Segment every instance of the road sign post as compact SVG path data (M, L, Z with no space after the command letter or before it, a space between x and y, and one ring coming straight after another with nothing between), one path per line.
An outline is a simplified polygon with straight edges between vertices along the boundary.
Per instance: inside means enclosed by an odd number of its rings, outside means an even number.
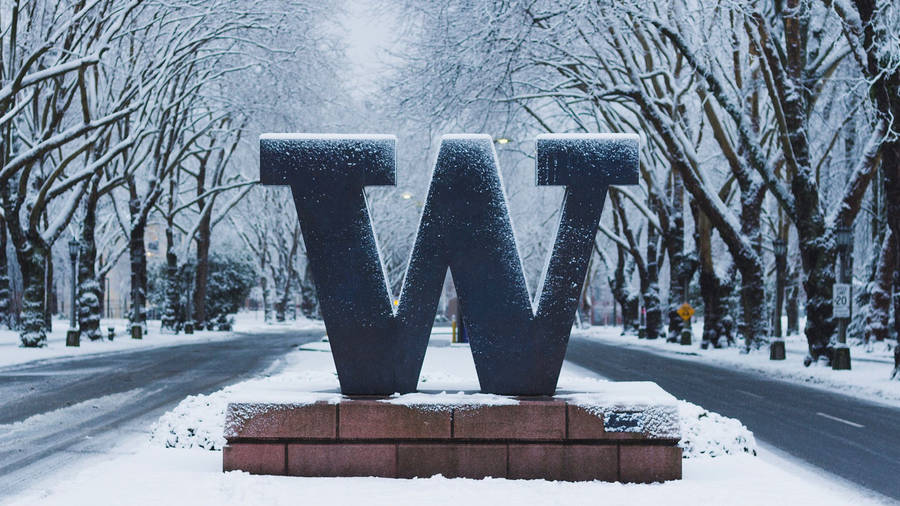
M776 263L776 290L774 320L774 337L770 343L770 360L785 360L786 356L786 352L782 324L782 310L784 303L787 243L784 239L778 238L773 242L773 247Z
M852 286L850 276L850 252L853 236L851 228L843 225L838 227L835 233L839 256L839 283L833 284L833 317L839 319L839 341L834 350L834 354L831 367L835 370L851 370L850 350L846 342L847 329L852 315Z
M647 337L646 318L646 308L644 307L641 298L639 319L638 339L644 339Z
M692 344L692 326L691 319L695 312L695 311L689 303L685 302L677 311L678 315L683 319L684 323L682 330L680 344L683 345L688 345Z

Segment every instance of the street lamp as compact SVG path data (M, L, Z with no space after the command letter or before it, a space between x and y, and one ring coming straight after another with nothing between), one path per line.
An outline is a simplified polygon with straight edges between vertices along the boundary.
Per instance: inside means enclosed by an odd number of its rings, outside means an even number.
M785 289L787 244L785 240L778 238L772 242L776 263L776 293L774 321L774 332L775 336L770 345L770 360L783 360L786 358L785 345L783 338L782 321L782 311L784 303L784 293Z
M852 229L846 225L842 225L836 228L836 243L838 247L840 252L843 253L852 245L853 238Z
M835 238L839 256L839 283L835 284L833 291L839 291L846 296L846 300L833 302L843 302L841 313L835 310L835 317L839 319L839 341L834 351L832 366L834 370L851 370L850 350L846 343L847 328L852 316L852 286L850 276L850 251L853 240L853 232L851 227L842 224L835 229Z
M508 144L510 141L510 139L503 137L502 137L495 139L495 141L498 144Z
M75 347L80 346L80 333L77 328L76 317L76 295L77 273L77 260L80 248L80 242L74 238L69 241L68 246L71 263L71 294L70 317L70 327L67 332L66 345Z

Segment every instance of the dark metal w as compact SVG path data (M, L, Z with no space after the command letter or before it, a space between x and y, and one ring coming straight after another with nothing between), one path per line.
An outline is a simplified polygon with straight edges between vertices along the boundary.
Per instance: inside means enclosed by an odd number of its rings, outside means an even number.
M481 388L485 392L510 395L552 395L555 391L608 186L638 183L638 135L551 135L537 137L537 184L566 186L555 242L533 308L519 257L491 137L466 135L443 137L397 308L392 305L363 190L366 185L395 185L395 138L391 136L298 135L262 135L260 142L260 175L262 184L290 184L342 391L350 396L415 392L447 269L452 273Z

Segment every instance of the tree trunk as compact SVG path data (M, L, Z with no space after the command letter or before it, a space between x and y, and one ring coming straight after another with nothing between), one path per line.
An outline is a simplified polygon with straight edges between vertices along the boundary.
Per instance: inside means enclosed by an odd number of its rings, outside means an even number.
M668 339L673 342L678 340L685 322L677 313L677 309L687 300L686 288L693 274L693 268L689 265L684 236L685 225L684 214L684 188L679 171L672 170L672 212L670 229L666 235L666 242L669 259L670 279L668 318Z
M800 298L800 269L796 266L789 268L789 281L786 290L786 305L787 329L787 335L794 335L799 334Z
M739 326L740 332L745 337L745 349L757 348L764 344L762 338L770 334L769 330L768 311L757 312L766 308L764 272L760 272L756 275L746 275L745 270L741 270L742 275L741 302L743 316ZM739 184L741 188L741 231L751 242L757 255L761 258L761 229L760 224L762 213L762 206L765 195L765 189L761 182L751 182L747 184Z
M86 199L85 214L81 227L80 242L80 250L78 260L78 321L81 334L93 341L103 338L100 328L101 310L101 285L96 276L95 265L97 253L94 239L96 223L96 208L99 197L96 189L100 178L95 176Z
M17 258L22 275L24 291L23 296L23 313L20 334L22 345L26 347L46 347L46 329L44 317L45 290L45 266L46 256L30 245L17 252Z
M175 252L174 230L175 226L174 210L176 198L176 190L177 186L176 175L169 175L169 189L166 219L166 277L165 306L161 321L161 331L168 333L177 334L179 327L180 292L178 284L178 273L177 256Z
M609 280L610 289L614 298L622 309L623 333L633 333L637 332L639 325L639 298L629 290L626 278L626 271L625 267L626 255L625 249L618 245L617 251L618 251L616 267L613 275Z
M174 237L174 218L171 214L167 219L166 236L166 295L164 312L161 323L161 330L170 333L177 334L179 328L180 290L178 284L178 273L177 256L175 252Z
M716 348L722 347L721 338L725 337L729 345L732 341L731 330L734 325L727 314L728 287L716 274L712 251L712 225L707 217L700 211L696 205L692 205L692 213L694 217L695 227L694 237L699 259L699 279L701 294L703 301L703 333L701 347L706 350L709 346Z
M309 262L307 262L303 279L300 281L301 289L301 310L303 315L308 318L313 318L317 317L318 311L318 302L316 296L315 287L311 269Z
M894 331L898 341L894 348L895 356L895 366L892 377L900 379L900 295L900 251L900 140L895 139L884 147L882 161L885 174L885 196L889 228L895 254L892 268L893 280L893 299ZM895 104L895 114L900 114L900 89L900 71L898 71L896 80L893 88Z
M198 329L203 329L207 322L206 307L206 302L209 268L209 252L211 239L210 226L210 215L204 215L201 219L197 229L196 238L196 272L195 285L193 293L193 319Z
M287 297L286 292L280 292L280 291L276 294L275 309L275 318L277 322L281 323L286 320L286 311Z
M0 326L4 326L7 328L12 328L13 322L11 311L12 307L11 301L10 280L8 266L7 249L8 235L5 221L0 220Z
M10 194L11 184L0 185L0 193L6 218L6 230L12 243L22 279L23 292L22 313L19 322L19 333L22 346L27 347L46 347L46 329L44 320L45 288L45 267L46 255L43 249L35 248L33 243L28 241L20 225L17 203L14 196Z
M657 255L658 257L658 235L653 227L647 227L647 278L644 284L643 294L646 311L646 323L647 339L657 339L660 335L662 331L662 310L659 293L659 273Z
M45 332L52 332L52 315L58 311L53 275L54 274L52 258L52 254L48 253L44 258L44 275L42 279L44 284L43 291L44 302L42 306L43 310L42 318Z
M131 227L129 241L129 249L131 276L131 308L129 320L132 325L141 325L146 331L146 318L145 307L146 303L147 269L144 239L146 226L145 219L141 216L139 199L133 197L129 203L129 207L131 219Z
M266 275L262 274L260 277L260 284L262 292L262 299L264 322L268 323L272 321L272 314L273 310L271 302L271 298L269 294L268 279Z
M896 263L896 243L892 237L892 232L887 232L882 242L881 250L875 276L873 280L866 323L866 341L883 341L888 337L890 330L890 322L891 302L894 267Z

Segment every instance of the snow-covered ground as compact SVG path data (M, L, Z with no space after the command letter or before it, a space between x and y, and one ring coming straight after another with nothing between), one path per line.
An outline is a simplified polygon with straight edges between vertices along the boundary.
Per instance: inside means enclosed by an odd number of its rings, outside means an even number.
M701 350L702 322L693 324L694 338L690 346L683 346L677 343L669 343L664 339L649 340L639 339L634 335L621 335L621 327L599 326L573 331L573 335L586 337L621 346L642 347L677 359L698 361L706 364L757 373L770 378L794 382L831 391L840 391L860 398L900 407L900 381L889 379L893 367L893 352L889 349L890 343L876 343L868 349L862 346L851 346L851 370L836 371L827 366L815 363L805 368L803 361L808 349L805 337L798 335L788 336L785 341L787 359L782 361L769 360L769 351L767 347L744 353L740 342L735 346L716 349Z
M103 319L100 326L105 339L94 341L82 337L79 347L66 347L67 320L53 320L52 331L47 337L47 346L42 348L22 348L18 333L12 330L0 330L0 368L32 361L66 357L135 350L141 348L178 345L195 342L205 342L228 339L241 332L257 332L287 328L299 330L308 329L325 329L321 321L303 319L266 325L258 312L244 312L235 316L234 332L206 331L198 331L190 335L182 333L175 335L160 332L160 320L148 320L148 333L140 340L131 339L127 331L127 321L123 319ZM115 329L115 337L113 341L106 340L107 330L110 326Z
M729 419L687 403L680 403L679 409L685 441L684 480L650 485L593 482L575 483L494 479L476 480L433 478L406 480L374 478L310 478L255 476L240 472L221 473L225 405L232 400L276 401L312 395L337 397L337 379L327 342L307 344L284 358L280 371L236 384L208 396L190 396L141 435L87 461L64 476L50 476L21 495L9 499L12 505L205 505L386 504L473 505L507 503L520 505L543 504L651 504L686 505L707 504L752 505L778 503L800 505L884 504L888 501L820 472L764 451L759 454L751 433L737 420ZM450 345L444 332L435 335L428 350L419 386L421 390L454 392L478 389L471 353L466 345ZM560 379L561 391L603 386L603 380L567 362Z

